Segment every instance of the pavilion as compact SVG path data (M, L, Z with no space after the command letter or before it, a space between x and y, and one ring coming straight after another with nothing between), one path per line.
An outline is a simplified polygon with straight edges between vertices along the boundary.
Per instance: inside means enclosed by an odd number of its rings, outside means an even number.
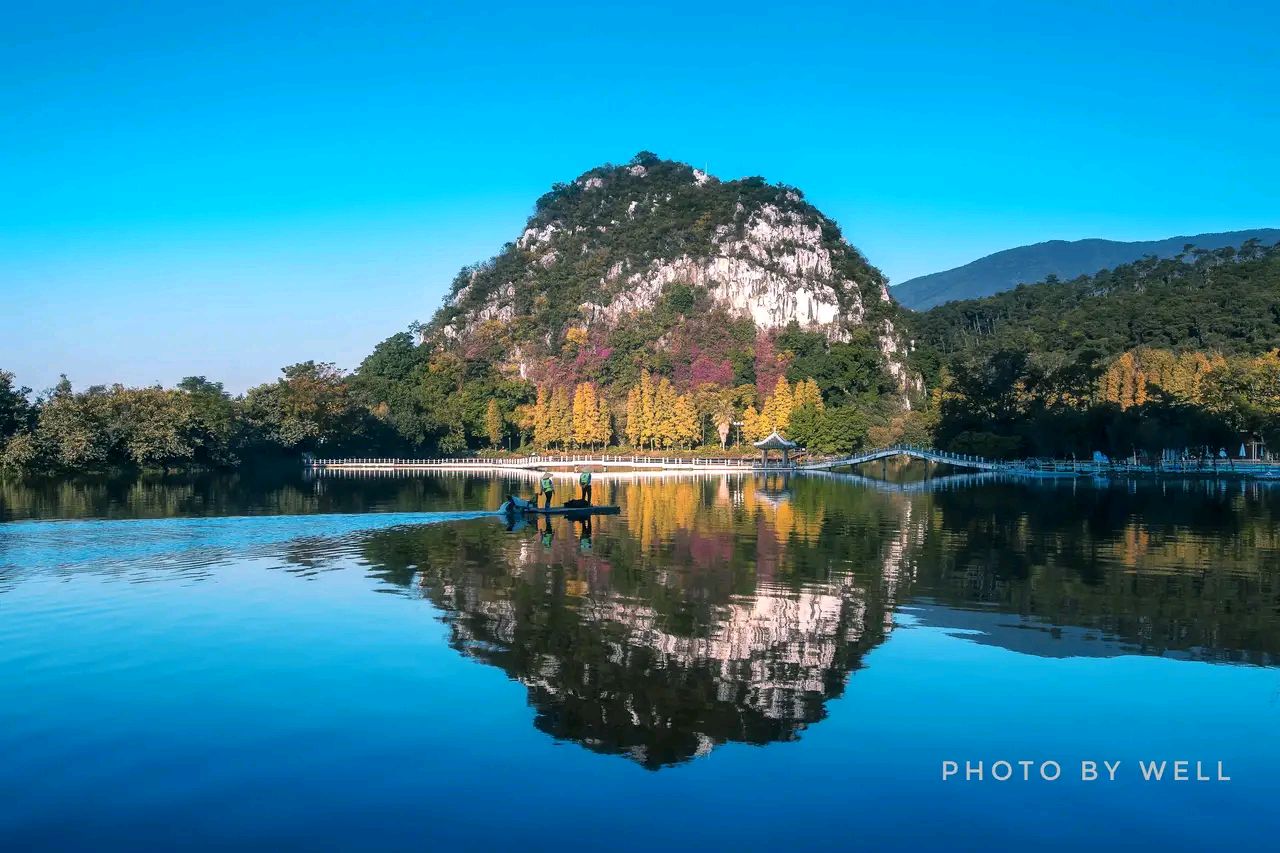
M762 451L763 466L767 467L769 463L769 453L772 449L781 451L783 465L789 465L789 452L797 448L798 444L785 438L775 430L770 435L758 442L754 442L754 446Z

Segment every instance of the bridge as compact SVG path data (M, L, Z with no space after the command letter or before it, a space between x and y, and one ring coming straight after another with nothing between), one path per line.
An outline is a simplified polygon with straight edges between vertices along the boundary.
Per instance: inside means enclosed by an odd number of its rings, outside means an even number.
M433 468L455 470L464 469L537 470L564 471L579 466L605 467L609 469L718 472L785 471L821 471L854 466L899 456L903 456L974 471L1007 473L1028 470L1026 463L1000 462L909 445L896 445L863 451L846 457L784 463L775 461L766 464L757 458L727 457L695 457L600 454L535 455L512 457L471 457L306 459L305 466L315 469L397 470Z
M864 451L845 457L801 463L796 466L801 470L817 471L856 466L867 463L901 456L970 470L1008 472L1028 470L1023 463L1000 462L969 455L952 453L909 445L894 445Z
M566 475L579 465L615 472L751 473L756 472L810 473L828 472L901 456L980 473L995 473L1025 478L1144 475L1231 476L1280 481L1280 465L1229 459L1190 460L1163 462L1156 464L1120 461L1110 462L1040 459L999 461L912 445L894 445L834 458L813 458L763 464L759 458L654 456L613 454L575 454L496 457L375 458L304 458L305 467L313 471L381 472L426 470L531 472L544 470Z

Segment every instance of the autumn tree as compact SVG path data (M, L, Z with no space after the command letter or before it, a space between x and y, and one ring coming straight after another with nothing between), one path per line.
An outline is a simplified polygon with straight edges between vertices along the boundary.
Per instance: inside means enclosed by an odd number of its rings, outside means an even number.
M602 448L607 446L613 441L613 430L611 410L606 398L601 395L598 399L595 439Z
M627 392L627 399L626 416L627 422L624 434L631 447L639 447L641 437L644 433L643 426L644 415L640 412L640 386L631 386L631 390Z
M653 414L651 426L652 439L656 446L667 448L674 446L680 439L680 426L677 421L677 412L678 396L672 383L668 378L662 377L654 390L654 400L651 410Z
M784 377L779 377L775 385L773 394L767 399L763 408L760 413L762 422L761 429L766 437L769 432L775 431L785 434L789 425L790 417L794 402L791 386Z
M550 394L545 385L539 385L531 413L531 423L535 445L540 448L548 448L554 440L552 433L551 410L551 403Z
M628 392L625 410L625 438L632 447L639 447L644 437L644 424L641 400L641 386L633 385Z
M503 419L496 399L491 399L487 405L485 417L485 431L491 447L496 449L500 447L503 435Z
M550 443L558 444L562 447L567 446L573 439L573 418L572 405L566 387L559 385L552 394L550 400L547 432Z
M754 405L748 405L743 413L742 419L743 423L742 430L743 435L746 441L751 442L757 441L765 437L766 433L762 434L763 420Z
M690 394L684 394L676 397L672 417L672 432L675 443L682 446L691 447L700 442L702 437L700 419Z

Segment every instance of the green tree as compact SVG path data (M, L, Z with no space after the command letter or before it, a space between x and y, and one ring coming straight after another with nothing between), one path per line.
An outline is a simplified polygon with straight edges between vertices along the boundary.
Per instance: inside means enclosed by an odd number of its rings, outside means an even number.
M339 448L359 433L362 410L352 400L346 375L332 364L307 361L283 368L283 377L275 382L250 389L245 399L245 409L248 417L266 439L283 449L315 452L323 448Z
M32 425L34 411L28 399L30 388L16 386L14 374L0 369L0 443L16 433L29 429Z

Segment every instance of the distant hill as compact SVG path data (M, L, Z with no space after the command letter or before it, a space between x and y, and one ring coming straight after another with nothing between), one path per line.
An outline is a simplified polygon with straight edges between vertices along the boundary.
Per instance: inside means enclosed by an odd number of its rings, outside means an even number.
M1065 280L1132 262L1149 255L1164 259L1175 256L1188 244L1207 250L1239 246L1247 240L1256 239L1267 246L1280 241L1280 229L1254 229L1250 230L1171 237L1155 241L1120 242L1101 239L1070 241L1057 240L1005 250L982 258L960 267L911 279L891 288L891 293L901 305L914 310L925 310L949 301L979 298L1009 290L1023 283L1038 282L1052 275Z

